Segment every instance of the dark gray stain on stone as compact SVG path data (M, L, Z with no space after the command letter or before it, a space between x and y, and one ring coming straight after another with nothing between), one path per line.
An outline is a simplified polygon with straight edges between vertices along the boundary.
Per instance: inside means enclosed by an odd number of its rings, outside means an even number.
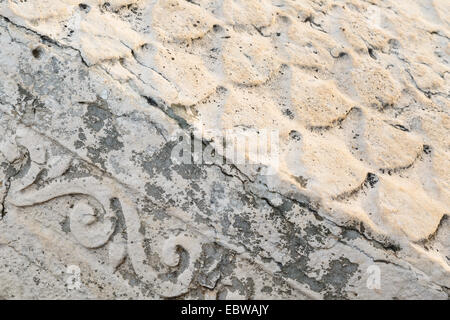
M43 110L45 108L45 104L40 101L38 97L34 96L31 92L21 85L19 83L18 88L18 96L17 103L15 107L15 111L20 117L24 124L28 125L34 122L38 112Z
M269 294L271 294L273 290L272 288L268 286L264 286L261 290L261 292Z
M352 263L349 259L345 258L340 259L331 261L328 269L326 274L323 276L322 281L330 285L333 289L326 293L324 297L327 299L340 299L345 297L345 294L344 290L351 277L355 274L358 269L358 264Z
M123 239L127 240L128 239L127 234L125 218L123 214L122 207L122 206L119 199L115 198L111 198L110 201L110 208L115 214L116 218L116 222L115 229L112 236L114 237L117 234L121 234L123 238Z
M95 132L99 132L105 125L105 124L111 117L111 113L104 109L105 106L99 102L90 103L87 108L87 112L85 114L83 118L85 124L91 129Z
M204 170L200 165L193 164L174 164L171 158L173 148L177 145L177 141L169 141L157 152L150 157L146 157L142 155L135 155L134 160L140 163L145 172L152 176L160 174L164 176L168 180L172 180L172 173L176 172L184 179L193 181L206 178L206 174Z
M68 216L66 216L63 221L60 222L61 227L62 231L66 233L66 234L71 232L70 225L70 220Z
M172 166L171 153L172 149L176 146L176 142L170 141L163 146L160 150L150 157L140 154L134 154L132 159L135 163L139 163L145 172L151 177L161 174L168 180L171 180L172 171L171 166Z
M6 180L7 180L12 177L16 176L19 172L19 169L18 169L14 166L6 162L2 162L0 165L4 170Z
M244 237L249 237L253 236L252 230L251 227L251 223L242 217L240 216L236 216L234 219L235 221L233 225L237 230L242 233Z
M100 98L96 101L88 104L86 113L83 117L83 121L94 137L94 143L86 146L87 152L87 156L95 163L101 165L102 168L106 170L105 164L106 162L106 158L109 152L121 150L124 146L122 141L120 140L120 136L115 125L115 116L108 110L108 106L105 101ZM79 148L86 144L86 136L83 132L79 132L79 140L75 143L75 147Z
M146 194L154 199L160 200L164 200L164 198L165 192L163 188L155 184L151 183L146 183L145 187L146 193Z
M215 288L217 283L222 275L221 268L222 264L226 262L229 251L215 243L208 243L203 245L201 258L199 260L196 264L196 270L198 270L198 273L196 277L196 282L202 286L211 290Z

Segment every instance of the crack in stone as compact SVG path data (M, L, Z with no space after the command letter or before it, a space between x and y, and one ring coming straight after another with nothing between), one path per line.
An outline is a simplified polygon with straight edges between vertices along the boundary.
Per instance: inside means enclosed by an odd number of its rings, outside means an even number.
M434 91L426 90L420 87L413 76L410 70L408 69L404 70L407 72L411 79L415 87L429 99L431 99L431 97L436 95L441 96L446 98L450 98L450 95L438 91Z
M74 47L68 45L62 44L46 35L41 34L36 31L29 28L21 25L14 22L8 18L2 15L0 15L1 18L6 22L13 25L14 26L19 29L25 30L30 33L34 34L40 38L42 42L52 44L62 49L70 49L76 51L80 58L83 65L89 68L91 65L88 64L85 60L81 52L81 50Z

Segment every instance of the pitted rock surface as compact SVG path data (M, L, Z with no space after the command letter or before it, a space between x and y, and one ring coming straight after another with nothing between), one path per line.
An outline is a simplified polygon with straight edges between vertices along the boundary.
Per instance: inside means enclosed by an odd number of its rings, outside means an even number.
M445 0L382 1L332 0L83 0L0 0L0 298L7 299L353 299L448 299L450 284L450 114L450 24L450 3ZM273 164L265 159L257 159L237 142L226 142L257 166L227 161L220 140L227 130L278 132L279 165L264 174ZM176 162L172 157L180 133L202 149L215 150L211 161Z

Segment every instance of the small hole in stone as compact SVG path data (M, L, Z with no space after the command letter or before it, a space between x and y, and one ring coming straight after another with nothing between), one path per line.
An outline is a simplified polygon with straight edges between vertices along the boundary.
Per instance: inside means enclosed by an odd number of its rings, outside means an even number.
M368 48L368 52L371 58L375 60L377 59L377 58L373 49L372 48Z
M301 135L298 131L294 130L291 130L289 134L289 137L294 140L299 141L302 139Z
M80 3L79 6L80 9L88 12L90 11L90 6L86 4L82 3Z
M38 48L40 47L36 48L32 50L32 54L34 58L38 59L43 55L43 51L42 48Z
M215 24L214 26L213 24L213 28L214 32L222 32L223 30L223 28L219 25Z

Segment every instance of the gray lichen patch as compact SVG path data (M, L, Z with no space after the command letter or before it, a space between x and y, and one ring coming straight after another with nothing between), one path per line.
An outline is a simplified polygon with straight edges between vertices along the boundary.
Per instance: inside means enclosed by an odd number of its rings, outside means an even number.
M75 142L75 147L80 148L85 146L87 150L87 156L95 163L99 164L104 169L106 169L106 156L113 151L120 151L124 146L121 140L121 136L116 125L115 116L108 110L108 106L105 101L100 99L87 105L87 109L82 118L86 127L90 132L90 138L86 146L86 134L81 131L78 136L79 139Z

